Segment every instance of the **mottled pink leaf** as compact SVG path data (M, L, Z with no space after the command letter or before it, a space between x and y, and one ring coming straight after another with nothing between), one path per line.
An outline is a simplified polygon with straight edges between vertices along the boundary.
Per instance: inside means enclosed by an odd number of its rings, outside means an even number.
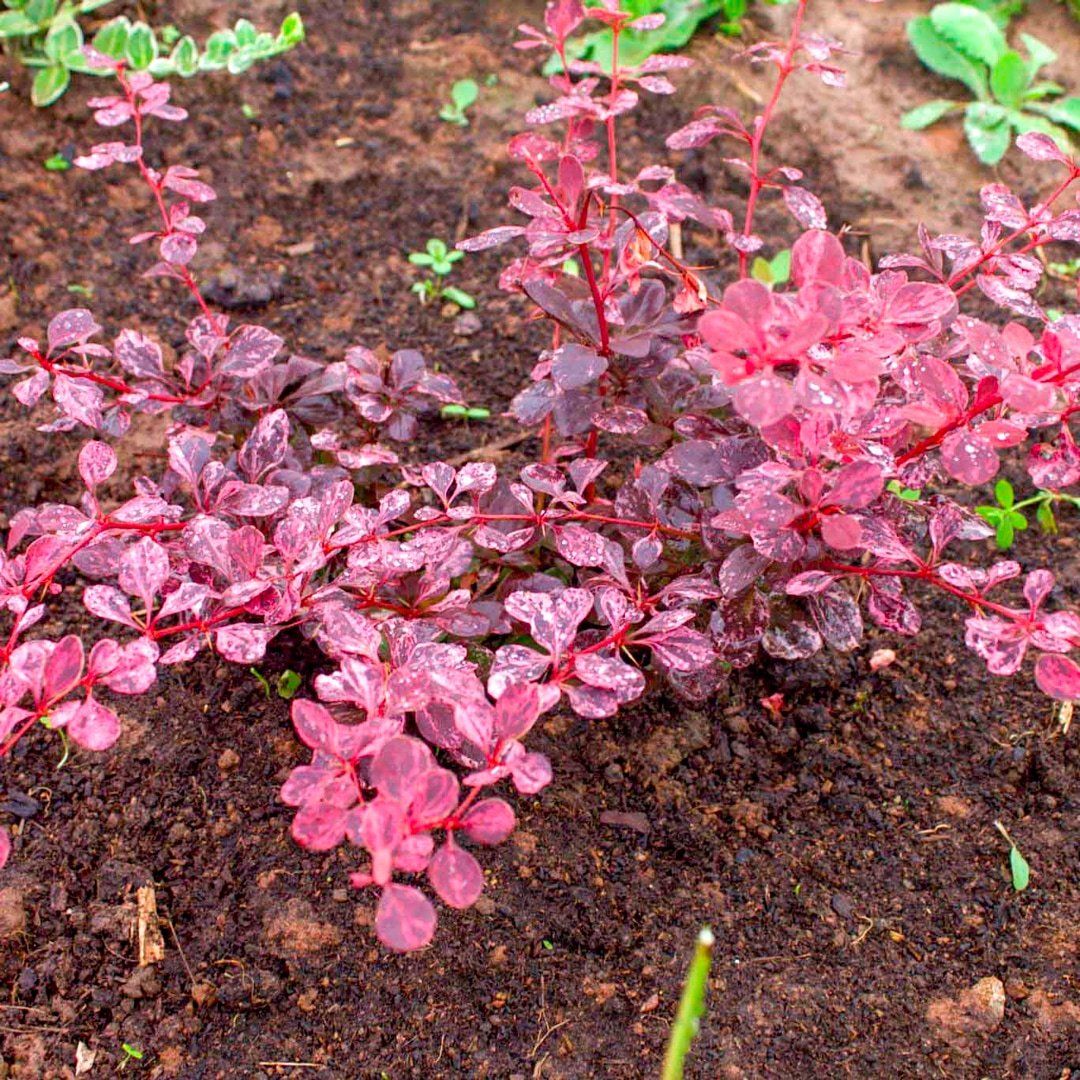
M474 904L483 889L483 872L476 858L456 844L451 833L446 842L436 851L427 868L428 878L442 900L451 907L463 909Z
M88 489L92 490L107 480L115 471L117 464L116 454L108 444L94 440L84 444L78 455L78 466L80 475Z
M504 800L497 798L490 798L476 802L464 815L461 820L462 829L471 841L485 845L495 845L505 840L515 827L515 816L513 810Z
M82 702L66 725L66 729L71 739L83 748L94 751L103 751L111 747L120 735L120 722L115 713L91 697Z
M1040 657L1035 666L1035 675L1038 686L1045 693L1056 700L1071 701L1080 700L1080 667L1070 658L1060 655L1047 654Z
M403 952L412 951L426 946L433 937L437 919L434 907L419 889L412 886L389 884L383 888L376 914L375 927L378 938L385 945L394 950Z

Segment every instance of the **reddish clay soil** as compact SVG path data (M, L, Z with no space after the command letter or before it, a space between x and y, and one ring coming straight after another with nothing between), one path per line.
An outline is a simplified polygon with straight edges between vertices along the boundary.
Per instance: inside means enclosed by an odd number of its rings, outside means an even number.
M373 941L371 898L348 891L346 852L319 859L295 848L276 789L301 755L282 703L245 672L209 661L164 674L153 695L129 703L123 741L108 755L79 754L58 770L56 743L30 740L0 777L0 824L16 827L16 856L0 880L0 1078L73 1077L79 1041L97 1053L90 1075L204 1078L654 1078L695 931L709 922L719 939L707 1020L694 1051L690 1077L1016 1077L1058 1080L1080 1074L1080 873L1077 740L1027 680L992 680L962 646L962 613L927 603L925 633L914 643L876 632L856 654L795 666L763 662L701 711L658 692L616 721L588 722L560 714L536 734L558 777L540 799L519 801L520 831L487 858L488 888L474 911L444 915L435 944L417 957L390 956ZM497 256L466 259L458 282L480 299L479 328L465 336L436 308L415 305L405 255L432 235L453 238L507 219L502 196L518 176L501 151L521 112L546 90L510 45L514 24L539 15L535 2L324 2L308 9L309 45L247 78L184 83L177 95L194 115L162 148L169 160L197 163L220 189L200 269L238 318L262 320L308 355L335 358L348 343L415 345L456 374L473 402L499 412L525 376L541 337L521 303L496 292ZM903 22L923 4L818 0L811 19L857 48L847 94L802 82L791 93L771 147L779 160L800 165L857 247L874 256L907 242L918 219L949 230L978 227L977 186L987 180L950 127L919 136L896 128L901 110L950 89L921 70L903 44ZM144 254L125 245L145 205L128 179L43 171L42 159L97 139L85 111L86 81L49 111L30 110L24 73L6 66L14 88L0 103L0 349L84 291L105 326L134 325L177 340L185 311L166 286L138 282ZM706 99L750 106L765 84L722 44L701 36L682 96L653 103L626 136L628 162L661 154L662 136ZM6 399L0 411L0 515L33 501L71 497L74 437L38 436ZM1058 4L1035 0L1023 27L1062 50L1061 77L1080 71L1077 31ZM1073 518L1056 539L1024 534L1016 551L1025 567L1049 564L1067 587L1077 580ZM738 184L714 149L683 157L688 183L734 205ZM468 129L435 118L454 78L493 74ZM150 9L153 20L206 31L238 13L204 0L177 0ZM136 890L151 885L156 897L165 958L138 967ZM471 429L433 424L423 439L449 456L507 434L499 420ZM297 640L279 640L263 670L312 672L320 660ZM1014 894L996 819L1005 824L1033 867L1031 888ZM146 425L127 444L126 475L156 467L161 431ZM1010 157L998 173L1031 196L1041 181ZM54 636L85 619L72 601L42 631ZM762 219L778 250L792 235L779 213ZM878 647L896 648L897 663L875 674L867 661ZM787 702L779 723L758 702L779 691ZM711 241L690 240L688 256L715 263ZM268 23L288 8L257 1L251 16ZM124 1042L144 1055L125 1063Z

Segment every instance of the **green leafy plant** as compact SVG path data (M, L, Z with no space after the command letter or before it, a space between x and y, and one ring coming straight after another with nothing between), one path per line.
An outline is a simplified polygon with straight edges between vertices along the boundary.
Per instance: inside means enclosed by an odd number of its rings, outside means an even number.
M700 931L681 997L678 1011L671 1030L661 1080L683 1080L685 1060L700 1027L700 1023L705 1013L705 1001L715 939L711 930L707 926Z
M756 280L761 282L771 288L775 286L787 284L790 278L791 262L791 249L785 249L777 253L770 261L760 256L756 257L751 265L750 274Z
M477 101L479 94L479 86L474 79L463 79L457 81L452 85L450 93L450 101L441 108L438 115L441 120L464 127L469 125L467 110Z
M60 172L66 171L70 169L72 164L70 159L60 152L56 152L43 161L43 166L47 171Z
M1026 0L960 0L960 2L984 12L991 17L999 28L1003 30L1007 29L1012 19L1021 14L1026 6Z
M1058 58L1051 48L1028 34L1019 34L1027 56L1011 48L993 16L971 4L952 2L935 5L929 15L912 19L907 26L909 40L921 62L936 73L963 83L974 96L974 101L932 100L904 114L902 127L919 131L958 111L963 113L966 138L979 159L986 164L997 164L1008 150L1014 133L1040 132L1051 137L1065 153L1071 151L1073 134L1080 131L1080 97L1066 96L1061 84L1039 78L1040 70Z
M445 299L464 309L476 308L476 301L471 295L456 287L445 283L444 279L451 274L454 264L464 256L462 251L449 248L445 241L431 237L426 243L424 252L411 252L407 258L412 265L426 269L429 275L412 285L411 290L423 304L437 298Z
M259 30L247 19L239 19L233 28L212 33L201 49L190 35L182 35L170 25L157 32L144 21L132 22L126 15L112 19L97 30L90 42L95 50L123 62L133 71L148 71L159 78L174 75L190 77L201 71L227 70L232 74L240 74L256 63L294 48L305 36L302 18L295 11L284 19L277 34ZM0 13L0 43L24 65L35 70L30 97L35 106L46 107L60 98L68 88L72 74L108 75L109 70L90 65L82 51L87 41L78 17L104 6L110 0L82 0L77 5L69 0L3 0L7 9Z
M1037 490L1033 496L1016 503L1013 485L1003 477L996 482L994 490L996 505L981 505L976 508L977 513L995 529L996 541L1000 549L1009 549L1015 541L1015 532L1027 530L1029 522L1024 511L1033 508L1036 520L1044 532L1057 533L1057 523L1054 510L1055 503L1066 503L1080 508L1080 498L1071 495L1045 490Z

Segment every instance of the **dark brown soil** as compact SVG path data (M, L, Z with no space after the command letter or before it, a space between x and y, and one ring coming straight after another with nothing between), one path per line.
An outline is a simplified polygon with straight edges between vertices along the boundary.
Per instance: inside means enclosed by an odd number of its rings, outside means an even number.
M536 740L555 762L558 781L539 799L519 803L520 831L487 859L488 890L475 911L444 914L435 944L418 957L393 957L373 943L370 899L347 891L345 853L319 860L294 847L275 791L300 755L281 700L267 700L253 676L209 661L163 676L153 697L132 701L121 745L107 756L77 755L58 771L55 743L21 747L0 781L0 824L17 826L16 858L0 880L0 1077L73 1077L79 1041L96 1053L93 1076L428 1078L654 1078L697 927L710 922L719 939L708 1014L689 1072L692 1077L1066 1077L1080 1074L1080 867L1076 741L1026 679L993 681L963 648L960 613L927 605L927 630L915 644L876 633L856 655L754 669L701 712L658 694L614 722L553 718ZM460 337L438 309L415 306L405 254L433 235L451 238L505 219L502 195L515 176L500 147L542 87L509 45L513 26L541 5L453 0L350 4L329 0L306 11L310 44L252 77L184 84L177 94L194 115L163 152L204 168L221 192L200 267L241 319L261 319L310 356L336 356L351 343L419 346L462 380L471 401L499 410L527 373L536 341L521 306L494 290L495 256L466 259L459 282L481 299L479 332ZM949 229L976 226L979 171L952 131L916 136L896 129L898 111L943 91L902 48L903 20L921 5L901 0L878 6L821 0L818 21L859 48L848 95L801 84L777 130L777 156L804 169L839 221L874 235L874 253L904 243L919 218ZM69 285L91 288L98 318L176 336L183 323L168 289L135 280L144 255L126 247L143 202L128 180L41 170L44 157L97 139L84 111L85 83L49 112L30 111L23 73L7 69L14 88L0 102L0 345L73 300ZM5 405L0 511L71 495L72 438L41 437ZM653 106L627 140L627 155L642 160L698 102L760 93L761 82L705 37L685 96ZM439 123L435 114L454 78L497 74L466 130ZM164 960L137 968L135 889L153 884L164 932ZM1067 586L1076 581L1077 547L1070 536L1024 536L1017 555L1026 566L1049 563ZM1025 27L1077 59L1076 33L1057 4L1035 0ZM237 14L201 0L177 0L155 10L154 19L204 30ZM426 434L450 455L509 431L496 420L475 429L434 427ZM995 820L1005 824L1033 867L1030 889L1014 894ZM734 183L712 150L688 161L690 179L717 197ZM316 659L296 641L279 643L265 670L309 671ZM128 473L153 468L161 433L150 426L135 435ZM957 996L991 976L1005 985L1004 1013ZM874 675L868 657L881 646L897 649L897 663ZM82 618L72 603L43 630L57 634ZM779 690L787 702L778 723L758 703ZM1035 182L1010 159L1001 174L1026 188ZM260 1L252 16L268 22L287 8ZM766 217L780 248L787 224ZM144 1054L125 1063L124 1042Z

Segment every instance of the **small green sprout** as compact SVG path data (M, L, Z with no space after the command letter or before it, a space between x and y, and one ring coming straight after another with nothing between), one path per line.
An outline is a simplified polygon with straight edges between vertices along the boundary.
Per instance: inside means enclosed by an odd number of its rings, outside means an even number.
M920 499L922 493L920 489L912 489L904 486L897 480L893 479L888 482L887 489L893 495L905 501L914 502Z
M997 544L1004 551L1014 544L1015 532L1027 530L1028 519L1024 511L1033 506L1036 521L1045 533L1056 534L1058 527L1054 509L1054 504L1063 503L1080 508L1080 497L1039 489L1035 494L1020 502L1015 501L1015 492L1010 482L1002 478L997 481L994 488L996 505L983 505L976 507L976 512L995 529Z
M1075 282L1080 274L1080 258L1073 258L1062 262L1051 261L1047 263L1047 270L1050 276L1069 282Z
M69 170L72 166L72 162L68 157L58 151L43 161L43 166L47 171L62 172Z
M71 283L66 286L67 292L82 296L88 299L92 299L94 295L94 286L80 283Z
M243 102L240 107L240 110L245 119L252 121L258 118L259 114L258 110L253 106L247 102Z
M455 404L448 404L441 407L440 412L441 417L445 419L453 419L483 421L489 420L491 416L490 410L480 407L471 407Z
M288 669L278 676L276 688L278 697L284 700L289 700L293 698L300 688L302 684L302 677L296 672Z
M1010 872L1014 891L1021 892L1028 887L1030 880L1030 866L1004 826L1000 821L995 821L994 826L999 831L1010 847Z
M790 280L791 264L791 249L785 249L777 253L771 261L759 256L754 259L751 268L751 277L771 288L785 284Z
M1016 505L1013 487L1009 481L1003 478L997 481L994 488L996 506L983 505L976 508L978 514L995 529L997 546L1003 550L1012 546L1016 531L1025 531L1028 526L1027 518Z
M302 684L302 677L294 671L288 669L279 675L275 681L275 685L272 690L270 681L256 668L252 667L248 670L255 678L262 688L267 700L271 699L273 693L283 700L290 700L298 691Z
M711 930L707 926L699 932L695 950L684 986L677 1014L671 1030L661 1080L683 1080L685 1060L700 1027L701 1020L705 1013L705 1001L715 939Z
M443 121L465 127L469 125L467 110L477 101L479 94L479 86L474 79L462 79L453 84L450 91L450 101L442 106L438 115Z
M424 252L411 252L408 257L410 264L428 270L428 276L412 285L410 290L418 296L422 305L436 298L446 299L464 309L476 308L476 300L464 291L443 281L452 272L454 264L463 258L464 252L449 248L443 240L432 238L427 241Z
M134 1045L126 1042L122 1044L121 1048L125 1056L118 1067L121 1071L132 1061L136 1061L141 1062L145 1056L144 1051Z

